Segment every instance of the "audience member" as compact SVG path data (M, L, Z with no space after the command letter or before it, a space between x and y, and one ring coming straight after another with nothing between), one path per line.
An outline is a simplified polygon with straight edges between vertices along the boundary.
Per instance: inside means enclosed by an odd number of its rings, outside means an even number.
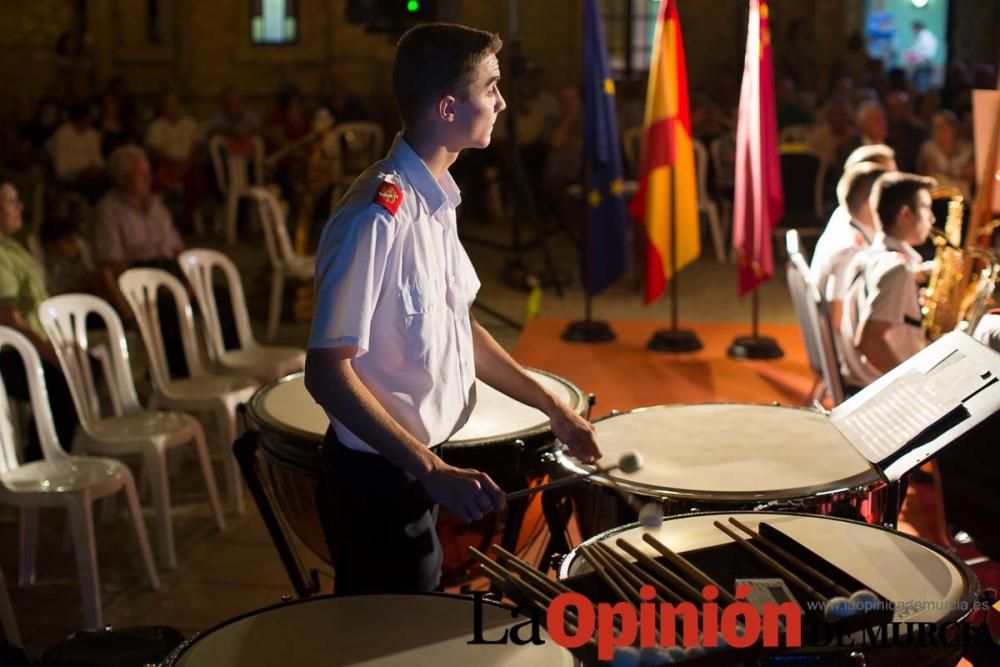
M840 149L841 153L838 157L838 162L846 162L848 156L852 151L861 146L886 143L888 129L884 108L877 102L868 100L860 103L857 107L855 123L859 133L853 140L843 143Z
M897 91L888 95L886 99L886 106L888 121L888 134L885 142L894 148L896 155L896 159L901 170L907 172L913 172L917 170L917 161L921 146L927 137L927 131L914 120L909 97L905 92Z
M104 159L101 152L101 136L89 123L89 110L85 105L77 104L70 107L68 113L68 120L57 129L49 141L48 148L57 180L71 189L81 192L91 200L95 200L108 187Z
M189 115L183 113L179 97L175 92L166 92L161 99L160 115L151 123L146 133L145 142L153 170L153 190L168 196L181 197L183 202L181 220L187 228L207 195L209 187L201 161L199 148L201 135L198 123Z
M241 96L235 87L227 86L223 91L221 98L221 106L218 112L210 119L207 129L208 136L220 135L225 138L228 152L233 155L251 156L255 148L252 139L260 130L260 121L258 115L245 107Z
M16 189L8 178L0 178L0 325L11 327L26 336L35 346L42 360L51 409L60 443L67 451L71 447L77 417L71 395L54 350L41 325L38 315L38 306L49 297L36 262L12 236L20 230L23 224L22 214L23 208ZM8 396L24 401L29 401L29 391L23 365L17 352L6 348L0 355L0 369ZM29 427L25 460L41 459L41 450L36 430L32 423Z
M975 173L972 146L958 137L958 120L951 111L943 110L933 116L931 138L922 144L919 157L920 173L934 178L941 186L958 188L966 198L971 197L971 186Z

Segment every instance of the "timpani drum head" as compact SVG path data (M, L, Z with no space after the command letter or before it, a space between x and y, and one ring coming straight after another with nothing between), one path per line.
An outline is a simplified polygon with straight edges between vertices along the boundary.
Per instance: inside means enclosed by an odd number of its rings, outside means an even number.
M731 515L755 531L763 521L783 532L896 605L893 621L942 623L960 620L968 613L979 594L980 585L969 568L940 549L917 538L869 524L822 516L764 512L710 513L667 518L658 529L631 526L609 531L586 542L606 541L612 544L620 537L647 554L656 558L659 554L641 538L649 532L673 551L681 553L726 544L732 541L712 524L715 520L725 524ZM564 559L558 576L562 579L589 571L589 566L583 558L577 557L578 549Z
M545 432L549 429L549 418L541 411L518 402L477 379L476 384L476 404L466 424L447 441L452 445L471 445L487 442L527 437ZM256 418L274 430L283 431L303 439L321 440L329 424L326 414L312 399L305 387L303 373L295 373L258 392L252 401L252 410ZM564 379L538 370L528 369L529 375L565 402L580 415L586 410L586 398L578 388Z
M614 463L625 451L636 450L642 455L643 467L631 475L616 471L611 475L625 488L640 495L726 501L745 501L809 497L826 492L874 485L881 480L871 464L856 451L825 415L808 409L777 406L741 404L701 404L648 407L605 418L595 423L597 441L603 453L603 465ZM561 452L557 456L561 464L575 472L592 471ZM608 481L596 475L592 480L607 485Z
M447 595L372 595L312 598L260 610L234 619L195 637L180 647L163 663L163 667L264 667L304 665L386 667L438 667L442 665L474 665L486 667L570 667L574 664L572 655L553 641L544 631L544 618L540 630L544 645L517 644L468 645L474 635L474 603L471 598ZM483 638L495 640L509 627L526 622L524 616L512 617L510 608L483 602ZM519 637L530 637L530 627L519 630Z

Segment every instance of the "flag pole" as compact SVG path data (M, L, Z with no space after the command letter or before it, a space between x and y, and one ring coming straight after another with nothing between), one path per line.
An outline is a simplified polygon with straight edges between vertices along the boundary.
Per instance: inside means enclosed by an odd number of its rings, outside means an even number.
M606 322L592 319L592 305L590 263L590 227L592 219L592 212L587 200L587 188L591 181L589 164L585 164L582 182L585 186L582 193L583 217L583 230L581 240L581 259L584 288L584 319L571 322L564 330L561 335L563 341L578 343L587 343L608 342L616 339L616 335Z
M783 357L784 353L775 339L759 335L759 302L758 289L756 286L751 293L752 300L751 309L752 327L750 336L737 336L727 351L729 357L737 359L775 359Z
M693 330L678 328L677 255L676 222L677 214L676 177L676 164L670 167L670 196L671 200L670 231L670 271L671 325L669 329L663 329L657 330L647 344L647 348L654 351L674 353L691 352L702 349L703 345Z

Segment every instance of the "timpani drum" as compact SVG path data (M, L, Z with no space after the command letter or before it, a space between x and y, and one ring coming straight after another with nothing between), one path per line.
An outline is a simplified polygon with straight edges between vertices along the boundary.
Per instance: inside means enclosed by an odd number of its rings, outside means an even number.
M660 556L641 536L649 532L670 549L683 555L726 589L732 591L736 578L753 578L753 574L737 571L731 559L719 558L719 548L733 542L713 525L714 520L725 523L731 515L757 532L762 521L769 524L893 604L893 623L900 623L898 644L862 648L863 658L839 654L828 645L789 649L797 654L773 657L763 664L778 666L797 665L937 666L955 665L961 657L962 648L957 640L945 647L930 639L919 646L910 631L925 633L915 624L928 623L939 629L952 630L970 614L981 600L982 588L972 570L955 555L918 538L882 527L833 517L769 512L745 512L741 513L710 513L668 517L658 529L649 529L635 524L609 531L583 543L604 542L612 545L620 537L651 557ZM585 574L590 570L578 547L563 559L559 569L559 579ZM860 635L851 635L861 647L864 638ZM858 653L851 649L840 649L845 652ZM809 600L798 599L800 606Z
M825 415L809 409L778 406L723 403L657 406L614 415L595 422L597 440L606 461L616 461L624 451L637 450L643 457L643 468L632 474L613 472L617 485L644 501L659 501L668 515L697 511L725 511L770 509L813 512L881 522L885 515L884 482L872 465L856 451ZM576 496L582 532L588 537L635 520L636 516L612 489L606 474L591 477ZM556 461L571 473L593 472L563 452L555 453Z
M265 483L269 485L281 515L307 547L328 563L330 557L316 505L316 493L321 473L320 446L329 423L325 412L314 402L304 386L304 373L295 373L259 389L248 403L248 414L260 437ZM543 453L554 441L546 414L512 399L477 380L477 402L467 423L437 450L448 464L485 471L507 492L543 482L551 465L543 465ZM444 554L444 579L447 584L464 580L474 565L467 553L468 545L483 549L496 542L521 554L541 534L545 525L540 496L513 503L501 516L493 515L467 525L443 509L438 522L438 532ZM582 415L587 410L587 399L580 389L566 380L546 372L528 369L531 376Z
M574 664L572 654L559 646L540 628L543 644L468 644L474 637L474 603L471 598L438 594L407 595L320 596L274 606L243 615L198 635L181 645L162 663L161 667L272 667L276 665L364 665L368 667L437 667L443 665L478 665L486 667L570 667ZM525 623L524 617L513 618L510 608L482 600L482 638L495 640L513 625Z

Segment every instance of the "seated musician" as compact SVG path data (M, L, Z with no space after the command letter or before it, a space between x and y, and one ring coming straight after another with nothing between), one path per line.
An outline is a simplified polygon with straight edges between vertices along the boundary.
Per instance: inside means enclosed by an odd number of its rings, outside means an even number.
M848 212L849 216L832 216L817 244L810 267L810 278L828 301L830 321L838 324L842 311L842 302L851 278L848 273L856 255L869 247L877 230L869 201L869 197L874 183L887 170L878 164L871 162L862 162L848 169L841 178L837 188L839 203Z
M881 176L874 184L870 201L878 229L868 250L857 255L850 271L853 279L845 295L840 326L845 381L848 386L861 387L866 386L920 350L925 345L917 281L913 276L921 269L921 256L913 249L927 240L935 219L931 206L930 189L936 185L933 179L905 173L891 172Z

